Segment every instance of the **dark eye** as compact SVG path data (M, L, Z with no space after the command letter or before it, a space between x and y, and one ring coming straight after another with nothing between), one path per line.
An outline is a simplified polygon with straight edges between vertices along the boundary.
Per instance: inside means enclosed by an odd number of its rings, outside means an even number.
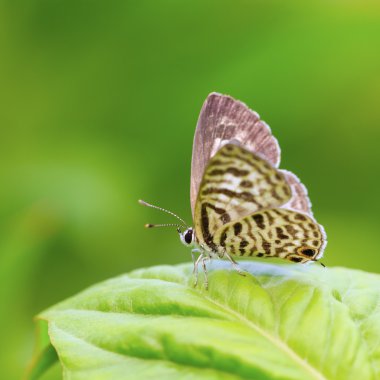
M191 244L192 240L192 236L193 232L192 230L188 230L185 235L184 238L184 239L187 244Z

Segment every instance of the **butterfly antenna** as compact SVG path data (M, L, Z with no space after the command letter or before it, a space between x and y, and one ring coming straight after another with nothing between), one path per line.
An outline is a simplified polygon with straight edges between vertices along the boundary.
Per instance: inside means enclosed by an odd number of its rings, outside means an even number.
M165 209L148 203L142 200L137 201L142 205L148 207L149 207L162 211L171 215L178 219L182 224L181 227L185 228L184 229L188 228L188 226L186 222L181 218L177 215L170 211ZM151 228L154 226L169 226L167 225L153 225L149 224L145 226L149 226L146 228ZM175 224L171 225L174 226L175 226Z
M147 228L165 227L177 227L180 233L181 229L181 228L185 227L179 224L145 224L144 227Z

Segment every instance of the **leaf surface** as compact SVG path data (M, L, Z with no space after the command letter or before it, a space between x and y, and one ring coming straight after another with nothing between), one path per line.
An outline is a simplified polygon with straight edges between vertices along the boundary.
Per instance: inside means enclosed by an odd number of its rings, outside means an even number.
M249 273L244 277L231 270L228 263L220 262L211 264L209 272L209 289L205 290L200 282L197 288L193 287L192 265L162 266L138 270L96 285L42 313L39 318L47 321L51 343L57 352L63 368L64 378L73 380L92 379L259 379L379 379L380 372L380 276L373 274L340 268L325 268L314 266L265 264L248 261L240 265Z

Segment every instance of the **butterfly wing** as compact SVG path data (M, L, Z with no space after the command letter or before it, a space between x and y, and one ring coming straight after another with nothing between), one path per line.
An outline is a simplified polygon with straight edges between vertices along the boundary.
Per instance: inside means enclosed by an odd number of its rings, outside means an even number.
M205 170L195 206L194 221L194 226L198 242L213 251L218 251L218 246L213 239L214 233L225 224L242 218L263 209L281 206L291 199L291 189L287 182L283 173L255 154L235 144L226 144L211 158Z
M228 96L215 93L211 93L207 98L203 105L198 121L194 138L191 173L191 184L190 195L192 212L194 217L195 204L205 168L210 159L225 143L232 142L238 143L266 160L273 166L277 167L280 161L280 149L277 140L272 134L268 125L261 120L258 114L250 109L243 103Z
M230 254L242 256L279 257L296 262L304 262L321 258L326 244L326 237L323 227L315 222L313 218L305 214L293 210L289 210L281 208L275 208L260 211L235 221L226 224L219 229L213 237L213 242L224 249Z
M313 214L311 210L311 203L309 199L306 187L302 184L298 177L293 173L289 171L285 170L281 170L287 182L291 188L292 196L290 200L285 204L281 207L286 209L290 209L304 213L309 215L313 217Z

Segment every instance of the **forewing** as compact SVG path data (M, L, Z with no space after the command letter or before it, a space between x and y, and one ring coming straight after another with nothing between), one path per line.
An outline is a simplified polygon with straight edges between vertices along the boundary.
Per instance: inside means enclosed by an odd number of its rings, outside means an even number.
M226 144L210 160L203 177L195 208L194 224L196 235L200 243L208 245L211 249L215 250L212 239L214 233L223 225L251 214L265 208L278 207L286 203L291 197L291 190L282 173L257 155L235 144Z
M291 187L292 195L291 200L281 207L287 209L291 209L313 216L311 209L311 203L309 199L306 187L302 184L298 177L293 173L289 171L285 170L281 170L285 177L290 187Z
M245 217L237 221L231 222L221 227L215 234L213 238L213 243L219 247L220 253L224 250L230 254L242 256L278 257L290 260L296 262L304 262L321 258L326 244L326 237L323 227L316 223L314 219L307 215L293 210L289 210L281 208L275 208L260 211Z
M194 137L192 161L191 176L191 186L190 193L192 213L194 217L195 204L202 177L206 166L211 157L227 142L236 142L263 158L272 165L277 167L280 160L280 149L277 140L272 134L268 125L261 121L259 115L250 109L243 103L228 96L215 93L211 93L207 98L203 105L198 121Z

